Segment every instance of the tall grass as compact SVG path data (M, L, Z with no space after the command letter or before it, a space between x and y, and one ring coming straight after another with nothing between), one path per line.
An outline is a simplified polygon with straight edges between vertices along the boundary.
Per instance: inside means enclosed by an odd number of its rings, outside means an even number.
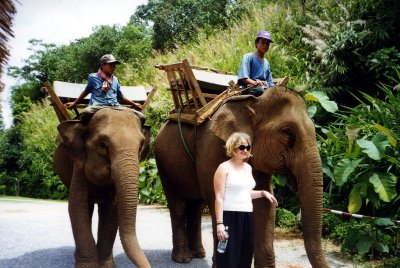
M21 194L26 196L44 198L61 199L66 197L66 189L53 171L52 160L52 155L57 145L56 140L58 120L53 109L48 100L46 100L41 103L33 105L31 109L28 113L24 113L24 120L22 121L21 128L24 139L24 148L22 154L22 159L25 170L19 175L22 183L21 190Z
M279 4L272 4L265 7L261 7L257 5L250 7L250 14L241 20L234 23L232 27L221 31L214 35L207 38L199 38L200 42L188 44L177 49L163 54L159 52L155 51L149 65L154 66L158 64L167 64L180 62L184 59L188 59L190 64L215 68L230 72L237 73L242 58L244 54L255 50L255 37L258 31L263 29L271 31L273 27L272 23L275 19L277 12L280 12L286 15L286 11L282 10ZM287 57L284 49L277 40L271 46L269 51L265 56L270 62L274 77L282 77L285 75L290 75L286 67L286 61ZM152 83L163 88L167 87L167 81L163 72L159 71L152 71ZM275 33L272 31L273 39Z

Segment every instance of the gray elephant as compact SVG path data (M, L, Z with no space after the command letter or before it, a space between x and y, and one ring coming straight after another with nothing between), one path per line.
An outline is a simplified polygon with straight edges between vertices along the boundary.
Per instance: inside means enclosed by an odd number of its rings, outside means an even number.
M240 131L249 134L253 140L252 149L253 156L249 161L253 168L253 174L256 181L256 189L263 189L273 193L271 185L271 174L285 173L299 193L301 207L305 247L309 259L313 267L328 267L321 245L322 198L323 192L322 167L317 145L314 125L307 113L306 105L301 96L284 87L273 87L259 97L247 96L230 97L203 125L195 127L183 124L180 128L178 123L170 121L165 124L156 138L155 155L159 173L168 202L171 218L173 237L172 260L181 263L190 262L192 258L201 258L205 256L201 238L201 217L203 203L208 205L213 221L214 249L216 244L216 221L215 223L213 176L218 165L227 159L224 147L225 142L232 133ZM253 200L254 212L255 236L254 261L255 267L275 267L275 259L273 245L275 214L275 208L263 199Z
M118 228L119 228L122 245L129 259L138 267L151 267L139 245L136 234L136 216L138 200L138 190L139 162L147 153L150 135L150 130L143 126L144 116L129 109L118 110L110 108L104 108L97 111L92 117L90 121L85 123L79 120L64 121L58 126L61 142L54 153L53 160L55 170L62 181L69 189L68 208L76 247L75 255L76 267L114 267L112 250ZM97 244L94 239L91 229L91 220L95 203L97 203L99 218Z

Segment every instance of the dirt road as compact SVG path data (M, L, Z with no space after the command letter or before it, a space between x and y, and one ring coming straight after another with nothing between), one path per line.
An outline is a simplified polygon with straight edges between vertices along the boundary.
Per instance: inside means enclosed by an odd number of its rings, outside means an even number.
M0 198L0 267L15 268L35 267L39 268L74 267L74 243L68 215L67 203L26 199ZM212 245L212 230L210 217L203 217L202 229L203 243L207 253L207 257L203 259L195 259L190 264L184 265L177 264L171 261L172 237L169 214L167 209L154 206L140 206L138 211L137 230L139 242L153 268L195 267L200 268L211 267ZM306 256L302 239L292 237L292 239L276 240L274 244L278 268L289 267L311 267ZM124 253L121 243L117 237L114 247L114 254L117 267L134 267ZM326 243L324 248L331 267L354 267L350 264L345 262L337 257L337 250ZM97 217L95 212L93 223L93 233L97 233Z

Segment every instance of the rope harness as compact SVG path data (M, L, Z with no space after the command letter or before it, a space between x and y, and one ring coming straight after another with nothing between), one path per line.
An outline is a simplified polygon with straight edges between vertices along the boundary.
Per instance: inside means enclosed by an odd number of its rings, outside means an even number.
M183 135L181 123L181 118L182 108L179 109L178 120L178 126L181 139L183 145L188 155L194 164L196 163L195 159L191 153L190 152L186 142ZM197 129L197 125L195 125L195 135L194 144L195 144L197 137L196 138Z

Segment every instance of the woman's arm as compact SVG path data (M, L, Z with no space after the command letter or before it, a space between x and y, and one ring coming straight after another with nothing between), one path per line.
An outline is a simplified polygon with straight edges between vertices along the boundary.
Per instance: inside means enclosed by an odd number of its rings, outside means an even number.
M223 231L225 230L225 226L223 222L223 204L225 189L225 184L226 180L227 172L223 165L221 163L215 172L214 179L215 203L215 212L217 228L217 235L219 240L225 240L224 232Z
M274 196L270 193L268 191L262 190L252 190L251 193L251 197L252 199L263 198L267 198L270 202L276 206L278 206L278 202Z

